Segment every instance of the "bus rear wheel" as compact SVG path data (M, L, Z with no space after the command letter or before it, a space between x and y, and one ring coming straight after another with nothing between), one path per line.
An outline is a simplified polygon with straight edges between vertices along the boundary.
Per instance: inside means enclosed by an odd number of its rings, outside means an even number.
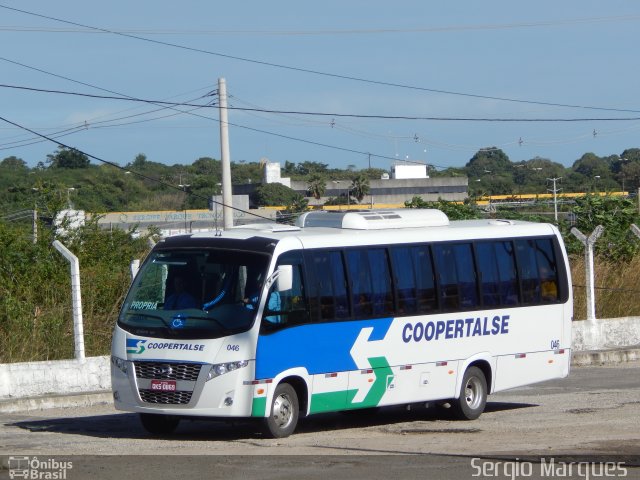
M145 430L154 435L164 435L173 433L177 427L180 421L179 417L172 416L168 415L140 413L140 420Z
M459 396L453 403L453 412L456 417L463 420L475 420L481 415L485 408L487 397L487 384L485 376L482 370L477 367L470 367L465 372L463 379Z
M283 438L291 435L296 428L299 416L299 405L297 393L293 387L287 383L282 383L276 387L271 404L269 416L265 420L266 433L273 438Z

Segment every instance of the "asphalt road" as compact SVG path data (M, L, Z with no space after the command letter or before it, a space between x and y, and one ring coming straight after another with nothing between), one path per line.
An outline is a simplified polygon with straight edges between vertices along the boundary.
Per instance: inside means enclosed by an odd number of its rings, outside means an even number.
M612 367L574 367L569 378L518 389L490 396L485 413L476 421L467 422L450 420L446 410L434 407L383 408L375 412L318 415L302 420L296 433L289 438L273 440L263 437L258 424L250 422L185 421L173 436L152 439L142 429L135 414L116 412L111 405L8 414L0 418L0 458L6 469L0 469L0 478L9 478L9 457L32 458L57 460L58 464L43 464L42 470L69 460L73 466L64 472L66 478L174 478L179 477L212 478L368 478L524 478L640 478L640 362Z

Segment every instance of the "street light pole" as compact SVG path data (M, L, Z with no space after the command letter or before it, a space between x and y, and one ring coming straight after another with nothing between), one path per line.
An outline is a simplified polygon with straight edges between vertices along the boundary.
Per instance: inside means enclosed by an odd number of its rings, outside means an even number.
M339 181L334 180L333 183L337 186L338 192L338 198L340 195L340 185L341 181L337 180ZM339 208L341 211L341 203L339 203Z
M563 177L560 177L556 178L547 178L548 181L552 181L553 183L553 190L552 190L554 197L554 217L556 224L558 221L557 198L557 194L558 190L556 187L556 182L562 178Z
M184 193L185 193L184 206L184 221L185 233L189 232L188 231L187 222L187 209L186 200L187 188L191 186L188 184L179 184L179 187L182 188Z

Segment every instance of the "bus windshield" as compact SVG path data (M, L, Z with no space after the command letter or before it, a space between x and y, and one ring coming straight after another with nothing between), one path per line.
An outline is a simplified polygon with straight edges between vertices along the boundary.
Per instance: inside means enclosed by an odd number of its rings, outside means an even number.
M123 305L118 322L120 327L134 334L165 338L216 338L249 330L255 317L258 300L266 275L269 259L269 255L240 251L213 249L177 249L153 251L137 275Z

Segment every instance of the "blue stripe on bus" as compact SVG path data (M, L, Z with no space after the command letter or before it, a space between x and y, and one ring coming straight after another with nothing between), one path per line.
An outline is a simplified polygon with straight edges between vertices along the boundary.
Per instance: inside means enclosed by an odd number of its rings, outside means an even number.
M256 359L256 379L273 378L283 371L292 368L301 367L306 368L309 374L357 370L358 367L349 353L362 329L373 327L368 341L375 341L383 339L387 333L394 318L370 319L369 320L305 325L289 328L267 335L261 335L258 340Z

